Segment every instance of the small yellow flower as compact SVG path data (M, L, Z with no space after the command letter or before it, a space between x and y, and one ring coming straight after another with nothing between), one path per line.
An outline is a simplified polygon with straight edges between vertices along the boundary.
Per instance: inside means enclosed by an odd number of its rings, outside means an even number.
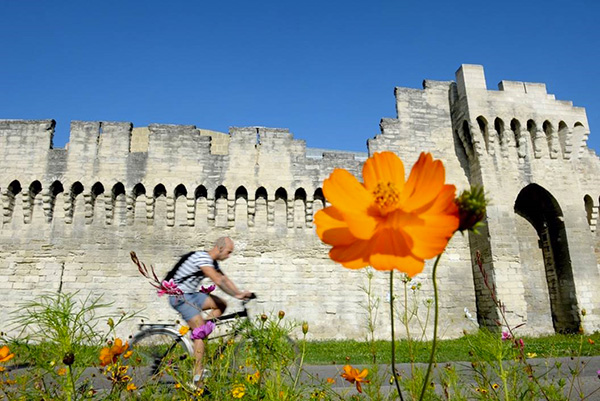
M537 357L537 354L532 352L529 352L526 354L527 358L531 358L529 359Z
M128 358L134 353L132 352L134 351L131 350L127 351L127 352L123 354L123 358Z
M242 384L236 384L232 389L232 396L235 398L242 398L245 394L245 386Z
M492 386L493 389L495 390L499 388L499 385L496 383L495 382Z
M60 368L57 370L57 374L60 376L64 376L67 372L66 368Z
M330 377L328 378L327 379L327 383L329 384L333 384L335 383L335 379Z
M258 382L260 376L260 372L258 371L253 374L248 374L246 378L247 382L251 384L254 384Z
M133 383L129 383L126 388L126 390L131 392L132 391L133 391L137 389L136 385Z
M0 373L5 371L5 368L1 366L0 367Z
M481 393L483 394L487 394L488 392L488 390L486 389L481 389Z
M190 329L188 326L182 326L179 330L180 335L184 336L184 335L188 333Z
M177 389L180 389L182 387L181 383L177 383L173 386Z
M198 388L195 393L196 398L197 397L201 397L204 393L204 388Z

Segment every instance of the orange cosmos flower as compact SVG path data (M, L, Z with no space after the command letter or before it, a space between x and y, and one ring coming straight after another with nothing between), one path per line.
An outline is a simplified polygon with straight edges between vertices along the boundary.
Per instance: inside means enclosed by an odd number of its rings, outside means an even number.
M358 392L362 394L361 382L366 383L371 382L365 379L368 373L368 369L363 369L363 371L359 373L358 369L353 368L349 365L345 365L343 369L344 369L344 373L340 375L349 382L353 384L355 383Z
M329 253L330 258L348 268L356 269L370 265L379 270L400 270L412 277L422 271L425 260L441 254L459 225L458 210L455 202L455 186L445 184L445 170L441 161L434 160L430 153L421 153L407 180L402 161L392 152L376 153L364 163L362 184L354 176L344 169L335 169L323 185L324 194L332 206L320 210L315 216L316 231L322 241L333 246Z
M114 362L115 359L116 361L116 357L111 353L110 348L106 347L102 348L99 355L100 363L101 366L105 366L110 364Z
M114 343L110 349L111 353L117 356L123 353L127 350L128 346L127 342L123 345L122 339L118 338L116 339L115 339Z
M10 353L10 350L8 346L4 345L5 346L0 347L0 362L7 362L12 359L15 355L14 353Z

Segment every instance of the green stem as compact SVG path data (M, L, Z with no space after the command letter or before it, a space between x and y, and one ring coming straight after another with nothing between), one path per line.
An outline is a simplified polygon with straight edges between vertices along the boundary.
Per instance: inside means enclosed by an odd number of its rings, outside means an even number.
M71 368L68 364L67 369L70 383L70 387L68 396L68 400L71 400L76 401L77 396L76 395L75 382L73 376L73 372Z
M397 391L401 401L403 401L403 398L395 367L395 343L394 320L394 308L393 304L394 302L393 279L393 269L390 272L390 300L391 322L391 371L393 376Z
M300 364L296 373L296 375L293 386L293 390L295 391L299 378L301 371L302 371L305 354L306 348L306 334L303 335L302 347L302 351L301 355Z
M439 316L438 295L436 277L437 268L439 261L441 258L441 253L436 259L433 268L432 276L432 280L434 292L434 321L433 336L431 352L428 366L424 380L423 385L420 396L419 401L422 401L426 392L435 356L437 341L438 318Z

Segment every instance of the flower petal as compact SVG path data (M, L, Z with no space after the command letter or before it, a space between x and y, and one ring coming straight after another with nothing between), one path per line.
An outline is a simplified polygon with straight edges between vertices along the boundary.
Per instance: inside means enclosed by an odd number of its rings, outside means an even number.
M422 153L412 169L401 196L402 209L406 211L412 211L424 206L433 201L440 191L444 184L445 176L445 170L441 160L434 161L430 153Z
M369 260L372 267L378 270L390 270L395 269L405 273L412 277L421 272L424 266L424 260L417 257L412 254L408 245L410 238L406 238L406 234L393 229L385 229L377 233L373 240L373 250Z
M345 267L352 269L358 269L369 265L369 259L371 252L371 248L372 246L370 241L358 240L351 244L339 246L335 246L330 250L329 255L333 261L341 264Z
M351 213L364 212L365 214L372 202L372 196L358 180L350 173L346 170L342 169L335 169L332 173L329 178L324 181L323 186L323 191L325 196L330 203L342 212L349 212Z
M418 216L422 223L420 224L410 224L413 222L407 222L405 229L406 233L412 238L413 242L412 250L413 254L419 258L428 259L439 255L445 248L449 240L457 229L459 225L458 210L454 202L455 187L451 185L445 185L429 209L425 210L421 209L422 213Z
M330 245L336 246L339 245L347 245L353 243L356 239L349 230L348 225L344 220L342 213L337 209L332 206L320 210L315 214L314 219L317 234L322 241Z
M362 172L363 176L364 186L368 191L372 191L376 188L378 183L393 183L398 191L402 191L405 181L405 173L404 166L400 158L392 152L380 152L376 153L364 163Z

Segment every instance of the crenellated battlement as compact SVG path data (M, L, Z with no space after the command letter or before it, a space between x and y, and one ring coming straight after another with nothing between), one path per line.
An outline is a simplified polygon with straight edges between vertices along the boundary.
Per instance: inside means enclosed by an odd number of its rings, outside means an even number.
M258 228L275 227L312 229L313 214L325 204L320 184L334 166L341 166L357 172L366 157L357 159L355 153L320 151L321 157L315 159L315 149L307 158L305 142L294 139L288 129L260 127L233 127L228 134L198 129L194 126L154 124L136 129L129 123L73 121L71 125L71 139L66 149L41 148L42 136L50 145L55 121L44 121L1 121L0 136L4 145L0 150L3 154L1 190L3 211L2 228L12 229L35 222L50 224L80 224L84 226L159 225L165 226ZM26 142L16 140L32 133L38 140Z

